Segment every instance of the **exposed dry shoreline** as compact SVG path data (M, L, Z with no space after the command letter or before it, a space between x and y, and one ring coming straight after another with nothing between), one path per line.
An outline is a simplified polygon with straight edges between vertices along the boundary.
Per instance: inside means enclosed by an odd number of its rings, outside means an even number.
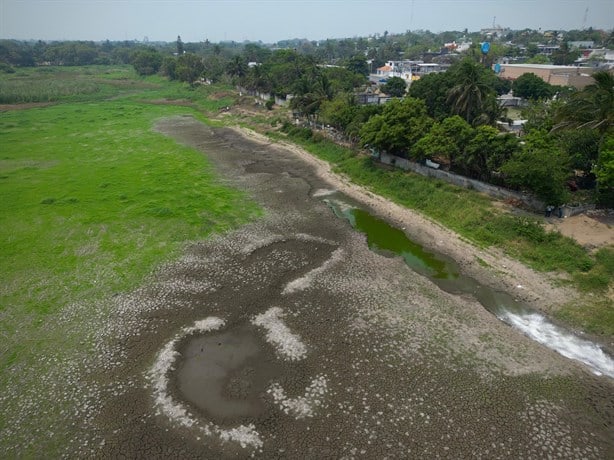
M548 314L561 305L574 300L579 294L572 288L567 288L555 282L555 275L537 272L518 261L506 256L496 249L484 250L461 239L457 234L413 210L400 206L333 172L329 163L315 157L296 145L288 142L282 142L283 147L291 151L316 169L318 176L331 184L334 188L371 208L378 215L392 222L422 244L446 254L455 259L468 274L496 289L502 290L529 304L537 310ZM247 128L235 128L235 130L250 139L256 140L264 145L271 144L271 140L265 136ZM490 269L486 270L477 261L478 257L489 265Z

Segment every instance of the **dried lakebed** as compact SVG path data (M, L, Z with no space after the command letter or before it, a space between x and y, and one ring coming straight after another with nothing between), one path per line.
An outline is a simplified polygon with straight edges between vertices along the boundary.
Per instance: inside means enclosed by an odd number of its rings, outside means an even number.
M347 193L348 184L322 172L323 167L296 150L244 135L240 130L208 127L188 116L161 120L155 129L206 153L226 180L245 190L264 207L265 217L236 231L188 246L180 259L159 269L149 282L134 292L118 295L95 316L89 306L74 306L62 320L78 323L87 317L92 327L92 356L86 366L60 361L45 379L56 382L42 398L56 397L68 406L66 420L52 430L64 436L66 456L174 458L384 458L545 458L613 458L614 382L534 341L491 315L473 297L449 294L407 266L401 258L384 256L370 250L365 237L344 220L336 218L321 197L335 188ZM409 214L406 232L427 248L434 243L417 217ZM523 280L522 300L533 304L551 295ZM516 284L516 280L490 270L479 280L500 288ZM404 215L388 216L370 202L372 198L358 190L351 196L382 217L402 220ZM478 268L462 263L458 269L479 277ZM24 408L24 417L35 416L35 403Z

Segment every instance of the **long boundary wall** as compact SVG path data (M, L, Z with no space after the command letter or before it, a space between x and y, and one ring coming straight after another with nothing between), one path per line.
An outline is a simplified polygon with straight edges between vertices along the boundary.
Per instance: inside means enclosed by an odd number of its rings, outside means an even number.
M428 167L406 159L385 153L379 153L379 161L383 164L393 166L407 171L410 170L424 176L437 178L461 187L472 189L488 194L490 196L501 199L510 199L519 200L532 210L539 212L543 212L546 206L543 202L529 195L521 193L511 190L445 171ZM590 209L594 209L595 205L586 205L574 207L565 205L561 207L561 217L569 217L583 212Z

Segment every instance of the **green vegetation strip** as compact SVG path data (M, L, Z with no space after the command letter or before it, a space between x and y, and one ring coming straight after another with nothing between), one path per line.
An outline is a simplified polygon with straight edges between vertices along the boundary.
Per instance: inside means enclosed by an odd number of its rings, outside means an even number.
M205 157L197 151L181 146L151 129L157 118L183 113L194 113L191 109L166 105L141 104L124 100L62 105L3 113L0 119L0 195L0 251L3 269L0 273L1 312L3 319L0 328L3 337L29 340L37 335L29 325L43 324L46 316L57 312L72 302L97 300L133 287L158 264L175 254L183 243L234 227L259 213L255 204L238 191L222 185L216 179ZM20 359L21 346L10 341L2 347L2 368Z
M292 128L288 134L289 138L316 156L333 164L336 171L347 175L356 183L367 187L376 193L406 207L419 211L482 247L495 246L539 271L560 271L569 274L575 287L589 295L590 299L586 304L564 306L559 313L560 318L591 332L614 336L614 308L606 295L614 277L614 247L605 247L592 255L573 240L556 232L549 232L535 219L510 215L502 212L493 207L489 198L477 192L457 187L441 181L402 171L382 167L370 158L361 155L301 128ZM270 137L287 139L278 134L271 133Z

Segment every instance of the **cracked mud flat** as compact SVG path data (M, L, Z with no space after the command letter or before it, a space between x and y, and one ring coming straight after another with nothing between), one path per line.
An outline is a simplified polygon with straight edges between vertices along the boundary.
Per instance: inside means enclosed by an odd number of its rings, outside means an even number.
M76 360L57 363L45 378L56 381L44 398L58 396L67 406L65 425L54 429L66 438L66 456L112 458L355 458L614 458L614 383L536 343L502 323L473 300L445 294L426 279L411 271L400 259L381 256L369 250L363 236L333 214L319 197L334 189L347 193L421 242L457 258L466 272L491 285L511 290L522 283L522 299L544 310L569 293L552 289L547 281L495 253L478 254L499 271L482 272L473 259L477 252L437 226L332 176L324 165L295 148L271 144L257 136L237 130L207 127L188 116L159 121L156 129L207 154L227 181L248 191L265 210L265 217L232 233L188 246L180 259L159 269L148 283L132 293L117 296L95 317L90 306L73 306L62 320L78 322L87 316L92 326L93 356L85 366ZM35 414L35 404L24 408L24 417Z

